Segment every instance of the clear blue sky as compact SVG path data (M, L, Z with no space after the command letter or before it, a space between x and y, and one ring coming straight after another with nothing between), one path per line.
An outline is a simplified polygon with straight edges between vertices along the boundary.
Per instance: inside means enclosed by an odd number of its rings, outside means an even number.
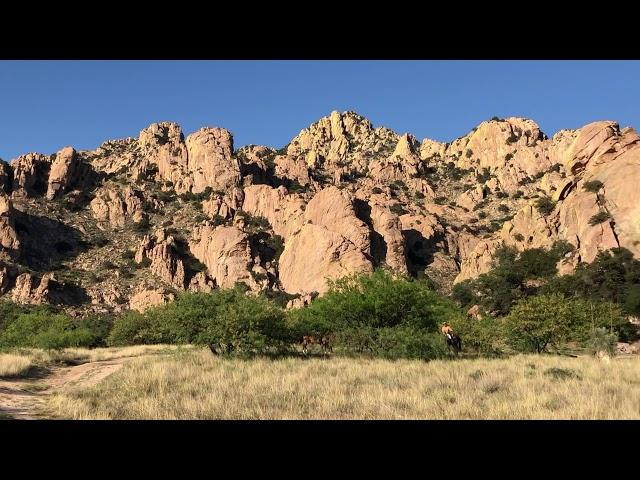
M94 149L105 140L138 135L139 131L155 121L176 121L182 126L185 136L203 126L222 126L234 133L235 148L251 143L282 147L304 127L335 110L354 110L370 119L375 126L386 126L400 133L411 132L420 140L427 137L446 142L465 134L480 122L493 117L522 116L534 119L549 136L563 128L577 128L592 121L608 119L617 121L623 126L640 127L640 61L0 61L0 157L7 161L29 151L53 153L67 144L79 149Z

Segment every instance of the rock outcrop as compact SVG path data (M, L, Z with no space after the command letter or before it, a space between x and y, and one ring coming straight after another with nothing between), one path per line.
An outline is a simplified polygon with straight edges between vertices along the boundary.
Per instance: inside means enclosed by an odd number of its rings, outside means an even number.
M27 304L40 304L49 302L51 300L49 296L51 287L56 281L53 273L48 273L42 276L37 286L35 285L33 276L29 273L23 273L16 278L15 286L12 291L12 300L18 303Z
M298 233L293 235L286 243L279 262L280 278L283 287L287 292L304 294L312 292L324 293L327 289L327 279L336 279L349 274L360 272L369 272L373 270L372 264L360 248L344 236L319 225L311 224L305 224Z
M5 249L11 252L17 252L20 247L20 242L15 228L14 213L12 203L9 197L1 191L0 193L0 250Z
M48 187L46 195L47 199L51 200L60 194L64 192L77 181L80 174L80 160L75 150L71 147L66 147L59 151L51 165L48 181Z
M97 194L90 204L91 211L95 219L111 226L124 227L128 217L135 223L140 223L146 219L146 215L144 211L144 203L140 193L135 191L129 186L122 189L118 186L113 184L108 184L98 190Z
M238 282L242 282L251 287L256 285L250 273L253 262L248 235L236 227L232 226L217 226L204 225L196 228L193 233L189 246L191 253L200 261L206 265L209 274L215 281L216 286L223 288L231 288Z
M155 232L154 238L146 234L136 252L134 259L136 263L141 263L146 257L151 261L150 268L152 273L156 275L165 282L181 290L185 288L185 268L183 263L176 251L176 239L171 235L167 235L163 229L160 229Z
M384 127L376 127L355 112L333 112L304 129L283 149L248 144L235 152L232 134L224 128L205 127L185 137L179 124L159 122L141 131L137 137L107 141L93 151L77 151L69 146L52 155L29 153L0 166L0 293L24 303L64 303L63 286L50 273L36 279L28 272L72 271L76 287L77 299L65 306L83 314L86 302L93 312L133 308L141 310L169 300L179 291L210 291L244 282L252 292L267 290L301 295L288 305L299 308L327 290L329 279L382 267L414 276L428 275L444 293L455 284L491 270L497 249L504 245L519 249L548 248L558 241L567 241L576 248L557 264L561 274L570 273L579 262L591 262L600 251L620 246L640 257L640 202L636 202L640 173L640 138L633 128L622 128L614 121L599 121L574 130L561 130L549 139L532 120L514 117L488 120L449 144L426 139L420 143L409 133L400 135Z
M152 307L162 305L172 301L175 299L175 295L165 289L157 289L142 287L131 296L129 303L129 308L136 311L143 312Z
M187 170L193 179L192 193L198 193L203 191L208 187L217 190L227 191L239 183L240 179L240 165L238 160L232 156L233 152L233 140L229 130L218 128L203 128L187 137L186 143L188 155Z
M21 156L11 162L11 167L13 171L13 196L42 196L47 192L48 186L48 178L51 165L51 159L44 155L37 153L31 153Z

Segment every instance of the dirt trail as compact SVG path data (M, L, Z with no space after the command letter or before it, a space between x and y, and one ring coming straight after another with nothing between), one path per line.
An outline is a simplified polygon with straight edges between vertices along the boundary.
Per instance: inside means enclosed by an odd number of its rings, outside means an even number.
M46 397L55 392L89 387L96 384L106 377L120 369L124 363L136 357L121 357L115 359L91 362L73 366L54 366L48 368L40 374L26 378L0 379L0 418L19 419L43 419L48 418L39 413L46 402Z

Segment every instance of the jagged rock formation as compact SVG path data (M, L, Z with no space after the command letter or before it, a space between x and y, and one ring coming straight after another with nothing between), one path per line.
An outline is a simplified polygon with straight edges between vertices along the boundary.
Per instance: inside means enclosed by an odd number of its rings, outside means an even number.
M145 220L146 216L143 207L143 201L139 194L130 187L121 188L115 185L109 184L97 190L95 198L91 201L90 206L94 218L100 222L99 226L105 223L109 226L124 227L128 217L135 223L139 223Z
M69 146L52 155L28 153L7 164L0 162L0 294L24 303L56 302L78 312L141 309L169 301L182 291L209 291L243 282L253 291L268 289L301 295L288 304L292 308L301 306L327 290L327 280L380 267L414 275L426 274L448 292L452 284L488 271L501 244L518 248L547 247L562 239L575 247L558 266L562 274L570 272L579 261L591 261L600 250L621 246L640 256L640 203L636 201L636 186L640 181L640 136L631 128L621 128L614 121L597 121L580 129L559 131L549 139L532 120L518 118L490 119L449 144L428 139L418 142L409 132L400 135L384 127L375 128L368 120L353 112L334 112L304 129L282 150L252 144L234 151L232 134L224 128L203 128L185 137L179 125L169 122L156 123L141 131L137 137L106 141L94 151L77 151ZM547 196L546 208L539 208L538 202Z
M19 250L20 244L15 228L15 223L13 206L11 200L4 193L0 192L0 246L8 252L14 252Z

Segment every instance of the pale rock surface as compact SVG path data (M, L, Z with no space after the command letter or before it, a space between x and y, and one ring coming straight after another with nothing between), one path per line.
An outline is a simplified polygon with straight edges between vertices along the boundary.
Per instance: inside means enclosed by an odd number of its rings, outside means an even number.
M48 188L46 198L51 200L60 194L65 193L78 179L80 172L80 160L75 150L71 147L65 147L57 153L56 157L51 166L48 181Z
M225 191L239 184L240 178L240 164L237 158L233 158L233 138L228 130L221 128L203 128L187 137L186 144L188 155L187 169L193 180L192 193L199 193L210 187L215 191Z
M316 291L322 294L328 290L326 279L336 279L349 274L360 272L369 272L373 270L372 265L361 249L343 235L316 224L305 224L298 233L288 239L279 261L280 273L280 279L284 290L290 293L303 293Z
M194 229L189 247L193 255L200 261L206 265L210 276L214 279L217 286L221 288L232 288L236 282L243 282L252 288L256 286L255 282L249 272L253 262L249 240L247 234L235 226L221 226L215 227L208 225L202 225Z

